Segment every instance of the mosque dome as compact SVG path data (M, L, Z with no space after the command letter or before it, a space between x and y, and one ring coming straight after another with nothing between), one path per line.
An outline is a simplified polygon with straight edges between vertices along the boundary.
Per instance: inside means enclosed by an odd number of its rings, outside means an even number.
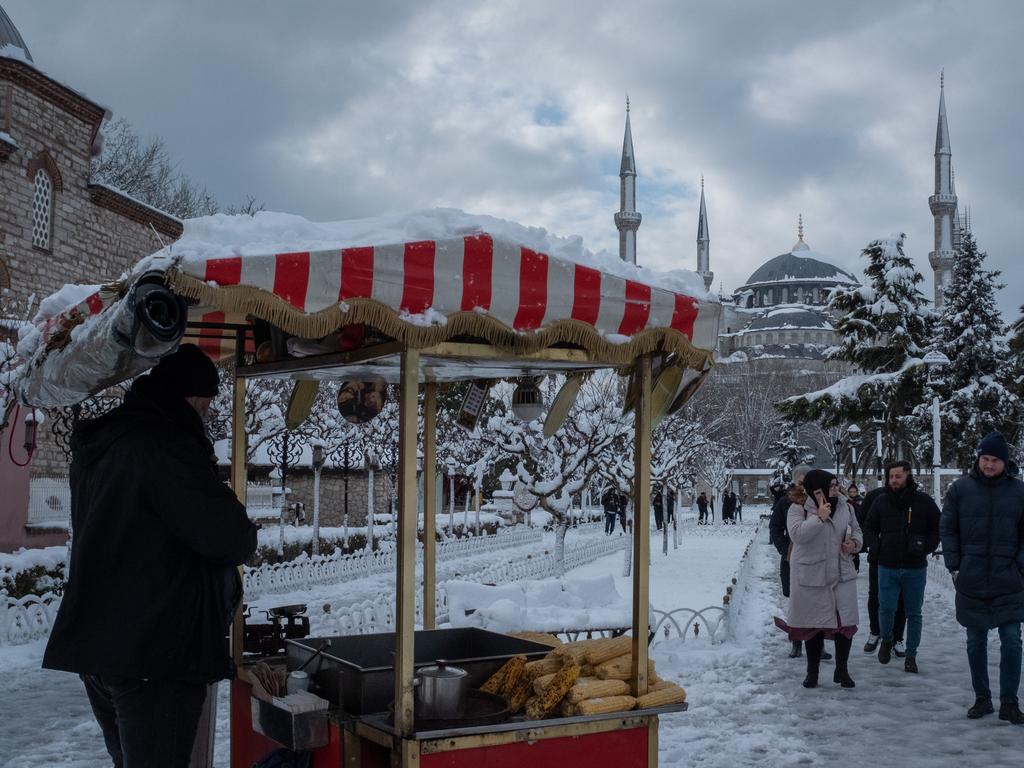
M806 280L818 280L854 284L859 282L849 273L814 256L821 256L815 253L801 240L798 244L804 246L798 251L796 246L792 252L781 254L767 261L751 274L746 282L745 287L770 283L787 282Z
M20 50L26 60L32 62L32 56L18 30L0 5L0 54L5 54L9 55L9 51L4 51L4 47L12 47Z

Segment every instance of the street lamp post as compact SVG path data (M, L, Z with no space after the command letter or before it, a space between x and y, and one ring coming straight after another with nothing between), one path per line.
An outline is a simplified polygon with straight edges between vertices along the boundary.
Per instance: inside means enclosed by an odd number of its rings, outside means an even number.
M838 480L841 474L841 458L844 445L844 440L840 437L834 441L834 445L836 461L836 479Z
M320 486L321 472L325 464L325 454L323 444L317 443L312 446L312 462L314 473L313 504L313 521L312 552L313 556L319 555L320 510Z
M882 487L883 483L883 462L882 455L883 451L882 440L882 428L885 422L885 412L884 405L877 400L870 409L872 416L872 421L876 427L876 449L877 471L877 481L878 487Z
M941 497L941 481L940 477L941 459L941 423L939 394L933 390L932 410L933 454L932 462L933 476L933 497L938 504ZM924 362L928 368L929 382L931 383L933 372L949 364L950 360L946 355L938 351L929 351L923 358Z
M445 462L449 478L449 536L454 537L454 516L455 494L455 471L457 464L454 458L448 457Z

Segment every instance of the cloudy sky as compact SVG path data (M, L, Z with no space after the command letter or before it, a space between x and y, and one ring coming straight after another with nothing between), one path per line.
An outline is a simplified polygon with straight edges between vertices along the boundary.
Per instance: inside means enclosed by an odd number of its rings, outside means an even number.
M792 247L801 211L810 247L860 275L860 249L874 237L906 231L909 251L932 285L926 258L934 237L926 198L931 194L939 73L945 67L951 143L961 205L971 207L975 234L1006 281L999 303L1009 318L1024 300L1020 217L1024 202L1024 102L1023 5L1017 2L641 2L459 1L185 0L158 3L133 0L1 0L42 69L104 103L146 135L162 135L184 171L228 203L253 195L267 206L319 220L353 218L434 206L450 206L583 236L588 248L617 250L614 226L626 91L630 95L639 180L639 261L650 266L693 268L700 176L706 176L713 269L727 291L738 286L761 262Z

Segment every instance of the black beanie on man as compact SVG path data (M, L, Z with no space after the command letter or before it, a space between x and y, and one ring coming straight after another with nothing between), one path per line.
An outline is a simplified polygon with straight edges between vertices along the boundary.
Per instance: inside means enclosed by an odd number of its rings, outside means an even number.
M1009 460L1009 448L1004 436L999 431L993 431L984 437L978 445L977 456L989 456L997 458L1001 460L1006 464Z
M182 344L175 352L161 359L145 378L149 380L148 385L170 397L215 397L218 391L219 379L217 370L212 361L195 344Z

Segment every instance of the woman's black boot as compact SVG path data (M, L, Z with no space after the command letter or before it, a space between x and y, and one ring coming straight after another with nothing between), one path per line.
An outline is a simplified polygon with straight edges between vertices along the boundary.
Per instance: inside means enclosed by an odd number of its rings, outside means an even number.
M818 686L818 680L819 668L824 645L824 640L823 635L819 633L812 638L805 641L805 647L807 662L807 673L802 685L806 688L813 688Z
M840 634L837 634L834 639L834 643L836 651L836 667L834 675L834 682L839 684L844 688L855 688L855 683L848 673L848 662L853 640Z

